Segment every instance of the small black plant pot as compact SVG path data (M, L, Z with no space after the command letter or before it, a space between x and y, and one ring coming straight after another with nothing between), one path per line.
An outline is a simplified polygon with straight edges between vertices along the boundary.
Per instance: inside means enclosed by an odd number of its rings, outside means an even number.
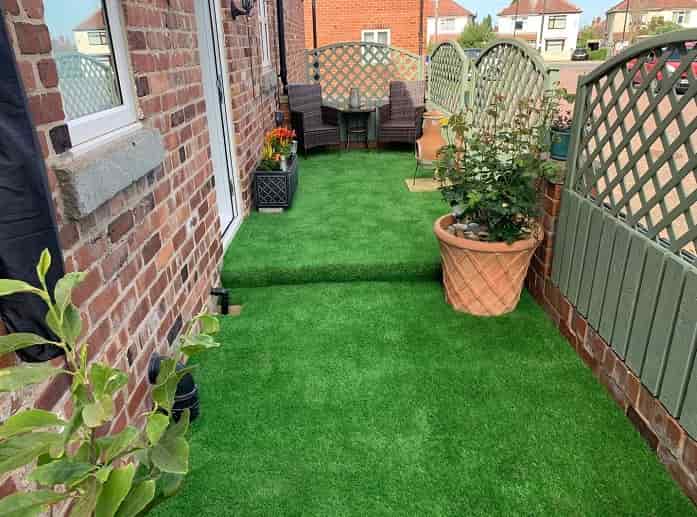
M292 155L288 164L287 171L275 170L256 170L254 174L254 200L256 208L290 208L298 185L298 158Z
M178 383L172 413L173 419L178 422L184 410L188 409L190 413L189 416L190 421L194 421L199 416L200 410L200 403L198 395L198 388L191 373L186 373ZM148 371L148 379L151 385L155 384L160 370L161 356L155 352L150 360ZM177 371L185 367L182 363L177 363Z

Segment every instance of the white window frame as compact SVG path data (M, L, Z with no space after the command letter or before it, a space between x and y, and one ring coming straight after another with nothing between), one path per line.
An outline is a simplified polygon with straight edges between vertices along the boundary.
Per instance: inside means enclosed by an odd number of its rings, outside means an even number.
M269 29L267 5L266 4L266 0L259 0L258 4L259 6L258 12L261 48L262 67L266 68L271 66L271 53Z
M378 33L383 32L387 34L387 40L386 45L391 45L391 29L365 29L361 31L361 41L367 43L379 43L378 38ZM374 35L374 41L370 42L365 39L366 34L373 33Z
M550 30L566 30L566 24L567 20L565 15L551 15L548 19L548 24L547 28Z
M688 19L688 12L684 10L680 11L673 11L672 16L672 21L677 24L683 24L687 23ZM682 20L679 19L682 18Z
M562 38L551 38L545 40L545 46L544 48L545 52L550 52L549 43L552 42L561 42L561 47L558 51L561 52L565 51L566 44L566 40ZM553 52L557 51L556 47L555 49L550 50Z
M119 106L67 121L72 144L76 146L123 128L137 122L135 100L128 60L128 53L121 4L120 0L103 0L106 8L107 33L110 36L122 102Z
M452 32L456 31L457 25L456 18L452 17L448 17L444 18L439 18L439 31L448 32Z

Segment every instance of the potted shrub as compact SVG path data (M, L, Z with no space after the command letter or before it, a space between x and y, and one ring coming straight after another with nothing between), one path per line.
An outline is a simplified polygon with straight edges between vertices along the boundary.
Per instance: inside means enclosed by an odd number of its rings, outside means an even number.
M209 314L200 314L186 325L171 356L161 360L152 391L152 409L142 415L145 424L143 430L129 425L115 434L104 436L102 430L110 428L116 415L114 402L119 391L128 384L128 374L101 362L87 360L89 345L82 337L82 318L72 301L72 292L85 278L85 273L69 273L57 282L53 293L48 293L46 279L52 261L48 251L44 251L37 266L38 287L16 280L0 278L0 297L20 293L30 293L40 297L47 306L46 323L58 338L52 344L65 352L65 363L29 364L4 368L0 383L0 392L20 391L58 375L69 375L71 379L70 391L72 414L66 421L53 412L37 409L21 409L0 424L0 475L22 468L37 486L35 490L15 493L0 500L0 515L37 515L50 506L61 503L70 506L69 514L74 516L107 515L131 516L142 515L179 490L189 469L189 445L186 438L191 412L186 408L175 418L176 391L181 380L193 370L194 366L175 367L181 360L219 346L213 336L219 329L218 320ZM46 343L46 338L30 333L14 333L0 337L0 356L34 345Z
M441 193L453 212L435 221L434 231L440 244L446 300L458 311L479 315L493 316L510 312L516 307L531 258L540 241L540 230L536 220L538 204L538 186L550 165L545 155L548 147L548 130L551 113L549 98L545 97L537 103L522 99L509 123L504 122L500 106L503 98L497 98L486 112L484 123L473 125L473 113L468 111L452 116L446 123L450 142L439 151L436 173L442 182Z
M553 97L553 111L554 115L551 124L551 145L550 152L552 159L565 161L568 156L571 130L572 124L572 113L570 107L574 100L575 95L569 94L564 88L558 88Z
M289 208L292 204L298 181L297 144L295 140L295 131L287 128L279 127L267 132L262 149L262 156L254 175L254 195L256 208Z

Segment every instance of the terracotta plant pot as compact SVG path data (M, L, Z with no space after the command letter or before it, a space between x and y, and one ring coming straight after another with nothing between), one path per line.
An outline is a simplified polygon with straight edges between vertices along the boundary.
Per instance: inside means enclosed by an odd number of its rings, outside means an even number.
M430 111L423 114L423 135L417 141L417 152L419 160L427 162L435 161L439 150L447 143L445 139L442 135L442 130L440 125L440 121L444 115L436 111Z
M479 316L497 316L514 310L520 298L524 280L534 252L540 241L535 237L511 243L478 241L458 237L449 233L447 229L454 221L453 215L447 215L438 219L434 225L434 231L440 245L445 295L446 300L455 310Z

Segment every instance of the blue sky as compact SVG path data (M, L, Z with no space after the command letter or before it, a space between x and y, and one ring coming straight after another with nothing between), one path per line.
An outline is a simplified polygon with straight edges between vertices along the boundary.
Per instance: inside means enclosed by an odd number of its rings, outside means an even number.
M46 21L53 38L64 35L72 38L72 29L99 8L100 4L99 0L44 0L44 4Z
M510 4L510 0L490 0L486 1L476 0L455 0L469 10L477 13L479 20L490 13L495 21L496 13L506 6ZM605 11L611 6L616 4L620 0L569 0L583 10L582 21L584 25L591 22L592 18L596 16L604 16Z

